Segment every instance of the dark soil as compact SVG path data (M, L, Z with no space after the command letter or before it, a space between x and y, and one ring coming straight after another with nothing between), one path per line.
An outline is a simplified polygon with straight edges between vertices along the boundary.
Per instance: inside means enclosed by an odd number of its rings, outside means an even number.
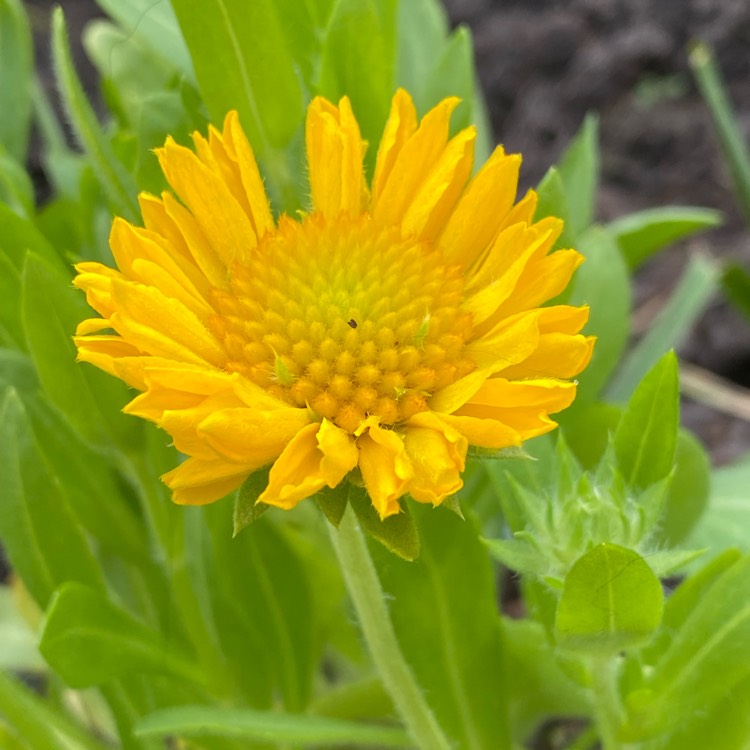
M717 147L710 118L692 80L687 61L687 44L696 38L708 42L716 52L744 130L750 137L750 1L740 0L444 0L453 24L466 23L473 31L479 73L496 139L510 151L523 153L522 188L536 184L574 136L588 110L600 113L602 174L598 200L598 219L606 221L640 209L671 204L706 206L721 210L727 219L725 225L666 252L647 264L637 276L636 304L646 325L676 282L690 252L701 251L750 266L750 232L742 221ZM750 325L721 298L717 296L680 350L684 359L750 387ZM716 463L728 462L750 449L750 424L685 399L682 420L705 441ZM49 13L53 4L47 0L26 0L37 42L37 58L44 83L53 89L48 47ZM100 14L93 0L62 0L73 43L78 42L85 22ZM96 75L79 46L74 49L76 64L89 91L96 91ZM32 159L31 169L41 177L41 169Z

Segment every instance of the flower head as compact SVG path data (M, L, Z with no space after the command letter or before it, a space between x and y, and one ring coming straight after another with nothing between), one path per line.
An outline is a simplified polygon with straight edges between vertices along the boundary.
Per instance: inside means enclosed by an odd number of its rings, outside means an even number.
M145 229L116 218L110 244L119 270L91 262L79 263L76 282L100 317L81 322L76 339L80 357L142 391L124 410L154 422L169 433L187 460L164 477L177 503L207 503L223 497L257 469L271 465L268 485L258 501L285 508L351 476L362 482L382 519L398 511L402 495L436 505L460 489L468 445L501 450L554 428L550 415L569 406L576 392L572 378L588 364L594 340L579 333L588 316L587 308L542 304L562 291L582 259L575 250L552 250L563 223L553 218L532 222L537 198L532 190L514 206L520 157L498 149L472 178L475 131L470 127L449 138L449 120L457 99L445 99L418 122L410 96L397 91L379 148L371 187L363 174L364 144L348 98L336 106L319 97L309 107L305 132L313 209L298 220L284 215L275 221L255 159L235 112L227 115L222 133L211 127L207 138L194 133L195 152L168 139L156 155L176 195L140 196Z

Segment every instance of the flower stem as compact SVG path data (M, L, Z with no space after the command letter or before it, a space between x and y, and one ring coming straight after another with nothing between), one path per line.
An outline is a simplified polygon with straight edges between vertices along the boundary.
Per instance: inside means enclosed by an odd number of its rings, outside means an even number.
M603 750L621 750L622 746L618 736L619 728L622 721L622 710L618 686L619 660L617 656L607 656L600 658L592 659L591 664L593 698L596 722L598 727Z
M339 560L346 585L357 614L366 641L375 664L386 688L417 746L423 750L450 750L451 745L436 720L400 649L386 605L382 589L364 537L351 507L347 507L337 531L330 527L331 538Z

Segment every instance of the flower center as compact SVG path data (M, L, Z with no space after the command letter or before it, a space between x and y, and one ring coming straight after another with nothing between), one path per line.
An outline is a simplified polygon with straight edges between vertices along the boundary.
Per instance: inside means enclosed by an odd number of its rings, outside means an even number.
M384 425L394 425L423 410L433 393L471 372L476 365L464 355L464 344L472 329L471 315L461 310L464 280L460 266L446 266L439 251L429 244L401 236L397 229L376 227L368 215L328 223L315 214L299 222L282 218L278 231L266 236L249 261L233 268L229 289L215 292L216 318L211 322L215 334L223 341L227 354L226 370L239 372L277 397L295 406L306 406L352 433L368 415L376 415Z

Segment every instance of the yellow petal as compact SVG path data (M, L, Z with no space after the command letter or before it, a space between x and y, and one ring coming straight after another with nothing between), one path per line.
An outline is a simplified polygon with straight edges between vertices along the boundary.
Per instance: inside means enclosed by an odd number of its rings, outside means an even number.
M404 433L404 444L410 459L414 474L409 486L409 492L416 501L438 505L447 497L455 493L464 485L460 475L464 469L468 442L464 436L446 422L429 412L424 412L414 416L408 420Z
M402 225L404 233L432 241L445 226L472 171L476 136L476 129L472 127L464 130L449 142L437 161L425 178L406 213Z
M235 260L241 260L245 253L257 245L257 238L247 216L220 175L206 167L192 151L178 144L169 136L164 147L155 150L162 169L168 181L188 207L225 267L230 269Z
M300 501L313 495L327 484L327 479L321 472L322 453L319 449L317 434L320 428L320 423L311 423L299 431L291 440L272 466L269 475L269 482L267 487L258 499L258 503L264 503L290 510Z
M259 467L266 465L279 456L291 439L311 421L306 409L289 408L272 411L259 411L243 407L218 410L210 414L197 425L198 433L203 436L214 450L233 461Z
M488 373L493 373L503 368L520 363L530 356L537 349L539 342L539 328L538 321L542 313L537 309L502 320L491 331L465 346L465 354L469 357Z
M469 444L480 447L492 449L499 449L511 446L521 445L521 438L516 430L494 419L452 415L440 414L439 418L459 432L468 440Z
M517 380L529 378L547 377L564 379L573 377L581 372L588 364L592 355L595 338L581 335L571 335L560 333L548 333L540 336L536 350L520 363L497 371L502 377Z
M139 284L114 280L112 284L112 297L117 311L110 316L114 327L124 338L148 353L194 364L210 364L222 366L226 358L223 350L201 321L180 302L167 298L156 289Z
M358 458L358 452L352 435L335 425L327 419L323 419L317 434L318 447L322 455L320 466L320 472L329 487L335 487L353 469L357 466Z
M418 129L404 144L379 195L373 197L373 217L383 224L396 226L400 223L431 168L437 161L445 148L448 140L450 115L460 101L456 97L451 97L444 100L424 116Z
M178 467L163 475L162 479L173 492L173 501L179 504L199 505L210 503L223 497L241 484L251 471L243 467L220 459L208 460L190 458Z
M506 156L502 147L498 146L488 160L469 183L439 239L439 245L442 249L447 263L457 263L467 268L481 256L497 234L502 223L515 200L521 157L517 154Z
M336 217L342 212L352 214L361 212L366 191L362 164L363 146L361 135L348 98L342 98L338 108L318 96L313 101L308 110L306 126L306 141L312 199L315 210L330 218Z
M484 370L477 370L436 392L430 400L429 405L432 411L449 414L453 412L471 398L487 379L489 373Z
M403 89L398 89L392 100L390 113L380 143L376 161L372 190L372 197L373 203L378 201L395 163L404 145L417 130L417 120L416 111L411 96Z
M402 438L393 431L384 429L376 425L372 426L356 440L359 451L359 465L365 485L373 505L382 520L400 511L399 498L408 491L408 484L414 474Z

